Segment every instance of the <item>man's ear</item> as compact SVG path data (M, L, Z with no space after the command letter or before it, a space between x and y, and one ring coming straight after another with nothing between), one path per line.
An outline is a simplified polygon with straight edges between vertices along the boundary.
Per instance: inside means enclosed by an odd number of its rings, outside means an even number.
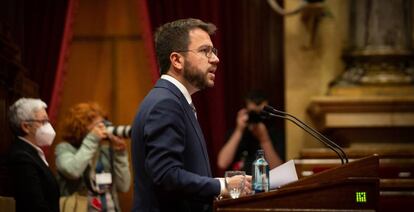
M178 70L182 70L184 66L184 57L178 53L176 52L172 52L170 55L171 67L172 65L174 69Z
M30 129L30 124L27 122L21 122L20 125L21 129L27 134L29 134L30 130L29 127Z

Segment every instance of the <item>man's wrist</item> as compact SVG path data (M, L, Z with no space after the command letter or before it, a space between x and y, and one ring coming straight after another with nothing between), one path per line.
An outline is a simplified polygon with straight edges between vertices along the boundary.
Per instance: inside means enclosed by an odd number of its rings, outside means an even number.
M220 182L220 196L223 196L225 193L225 182L224 178L215 178L218 179Z

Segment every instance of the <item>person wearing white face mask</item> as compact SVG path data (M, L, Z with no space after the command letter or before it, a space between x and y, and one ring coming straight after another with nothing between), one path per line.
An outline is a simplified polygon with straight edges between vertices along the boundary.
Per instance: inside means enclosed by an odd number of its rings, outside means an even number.
M47 105L41 99L25 98L19 98L9 109L9 115L10 125L16 138L11 147L8 163L13 177L15 191L16 211L59 211L59 197L60 195L58 185L54 176L50 169L45 157L42 147L50 146L52 144L56 134L53 128L49 122L48 116L46 110Z

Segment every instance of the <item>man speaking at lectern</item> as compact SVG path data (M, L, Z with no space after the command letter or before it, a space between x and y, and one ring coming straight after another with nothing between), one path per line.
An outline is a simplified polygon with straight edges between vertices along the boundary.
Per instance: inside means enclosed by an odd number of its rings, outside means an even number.
M133 211L165 211L194 212L211 211L213 198L226 193L223 180L212 177L205 141L200 127L197 118L191 95L205 88L214 86L215 74L219 59L217 55L217 51L213 46L210 36L215 32L216 28L213 24L196 19L184 19L168 23L160 27L155 34L155 44L157 57L161 72L161 77L142 102L139 111L134 120L132 131L132 157L135 175ZM249 192L251 182L247 182L245 191Z

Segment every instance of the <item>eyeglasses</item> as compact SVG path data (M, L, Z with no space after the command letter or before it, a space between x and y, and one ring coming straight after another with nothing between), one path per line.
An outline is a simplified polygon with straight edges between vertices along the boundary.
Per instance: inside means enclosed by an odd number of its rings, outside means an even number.
M213 55L214 52L214 55L218 56L218 50L215 48L211 46L205 46L198 49L186 50L179 50L175 52L187 52L191 51L189 52L200 53L204 53L205 56L210 59Z
M30 119L28 120L24 120L27 122L37 122L42 124L43 125L51 122L50 121L49 119L38 119L40 120L34 119Z

